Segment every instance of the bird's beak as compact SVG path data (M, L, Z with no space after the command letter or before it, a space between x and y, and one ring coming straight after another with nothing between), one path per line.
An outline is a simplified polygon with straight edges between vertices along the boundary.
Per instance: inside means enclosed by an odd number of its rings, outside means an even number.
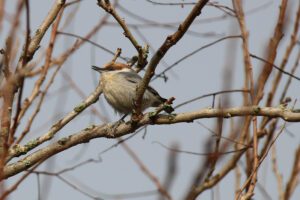
M98 67L96 66L92 66L92 70L93 69L98 72L101 73L105 71L107 71L107 69Z

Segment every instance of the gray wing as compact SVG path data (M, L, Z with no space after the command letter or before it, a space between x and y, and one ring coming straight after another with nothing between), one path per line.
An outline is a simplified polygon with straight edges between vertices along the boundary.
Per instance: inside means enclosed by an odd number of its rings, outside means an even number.
M125 72L121 72L120 74L128 81L135 84L139 83L142 79L139 75L135 73ZM162 98L156 90L150 86L148 86L147 89L153 94L161 101L164 102L167 100L163 98Z
M142 79L139 75L135 73L125 72L121 72L118 74L124 77L124 79L125 79L130 82L132 83L136 83L135 84L141 81Z

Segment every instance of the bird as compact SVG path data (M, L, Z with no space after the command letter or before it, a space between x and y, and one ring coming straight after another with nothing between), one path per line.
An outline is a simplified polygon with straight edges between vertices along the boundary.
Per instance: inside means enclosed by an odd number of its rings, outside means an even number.
M93 65L92 68L93 69L101 74L101 78L100 82L102 86L104 96L106 100L117 113L126 115L125 117L129 114L131 114L134 108L134 100L136 93L137 84L142 81L142 77L137 73L128 65L124 63L114 62L110 62L101 68ZM161 97L157 91L150 86L148 86L145 91L142 99L141 112L150 107L157 107L168 100L162 97ZM175 110L169 105L164 107L164 109L168 114Z

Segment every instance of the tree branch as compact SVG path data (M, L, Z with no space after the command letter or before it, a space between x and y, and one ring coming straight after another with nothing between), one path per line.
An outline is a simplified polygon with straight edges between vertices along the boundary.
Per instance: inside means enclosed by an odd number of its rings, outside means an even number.
M81 103L77 106L70 112L64 117L56 122L51 128L48 132L37 138L30 141L26 144L22 146L18 144L15 145L9 149L9 155L7 159L9 161L11 158L26 154L28 152L43 143L53 138L54 135L73 119L89 106L97 101L102 92L102 88L100 82L99 83L95 91L91 94Z
M29 168L39 161L44 160L58 153L78 144L89 142L91 139L103 137L108 138L117 138L132 133L140 127L145 125L156 124L154 125L171 124L186 122L192 122L197 119L206 118L214 118L219 117L228 118L238 116L246 116L250 115L255 116L267 116L273 118L281 118L286 121L291 122L300 122L300 112L296 112L283 108L264 107L253 106L249 107L239 107L216 109L208 108L193 112L182 113L174 115L160 115L156 116L156 119L151 118L151 115L146 115L133 127L131 123L121 123L115 130L114 134L111 133L111 125L107 124L96 126L87 127L87 128L77 133L67 136L69 137L62 138L56 142L49 145L25 157L14 163L5 166L2 178L8 178ZM32 145L35 147L34 142L45 141L51 138L52 130L57 128L54 125L53 128L45 135L35 140ZM20 155L18 152L18 148L12 150L15 154L14 156ZM64 119L58 122L66 124ZM25 145L24 148L28 148L30 151L29 145ZM73 111L67 116L71 115L75 111Z
M139 83L137 87L137 93L135 99L135 106L136 104L135 112L136 116L140 115L141 111L142 99L144 93L151 79L154 74L156 68L160 61L171 47L173 46L181 39L192 23L197 16L200 15L201 11L206 4L207 4L208 0L199 0L192 10L186 18L179 26L177 31L171 35L168 36L160 48L155 53L150 61L144 76L142 82ZM134 116L133 114L133 118L135 118Z

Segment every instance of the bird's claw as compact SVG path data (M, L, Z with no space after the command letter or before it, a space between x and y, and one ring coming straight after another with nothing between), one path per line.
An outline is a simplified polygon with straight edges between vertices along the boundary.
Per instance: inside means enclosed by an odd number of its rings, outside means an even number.
M118 120L116 123L115 123L110 126L108 131L108 135L113 138L115 137L115 132L116 134L117 129L121 124L125 122L123 119Z

